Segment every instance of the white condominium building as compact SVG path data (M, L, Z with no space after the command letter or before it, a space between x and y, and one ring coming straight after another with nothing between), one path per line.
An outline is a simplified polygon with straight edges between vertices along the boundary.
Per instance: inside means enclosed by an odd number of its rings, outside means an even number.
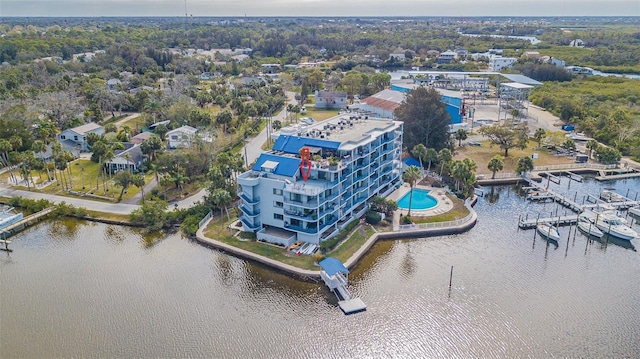
M401 185L403 128L403 122L346 113L318 123L283 128L271 151L262 154L250 170L239 176L240 218L244 231L256 232L258 239L287 246L296 241L302 241L317 244L335 235L351 221L356 220L367 211L367 200L377 195L386 196Z

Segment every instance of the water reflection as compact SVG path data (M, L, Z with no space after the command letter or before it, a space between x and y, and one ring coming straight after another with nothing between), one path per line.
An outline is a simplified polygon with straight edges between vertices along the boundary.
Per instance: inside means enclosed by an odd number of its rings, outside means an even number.
M495 187L493 198L481 197L476 206L480 218L474 230L460 235L410 240L380 240L350 273L350 291L368 304L367 312L345 317L338 309L336 297L322 284L302 282L252 262L246 261L184 239L177 233L151 238L136 229L75 221L69 225L56 221L40 223L14 237L14 253L0 256L0 307L3 330L0 335L3 356L16 357L337 357L637 357L640 347L636 337L640 326L640 306L640 292L633 286L640 268L636 252L613 240L593 241L565 226L558 247L534 234L535 230L519 230L517 224L519 215L558 212L555 205L530 203L523 199L515 186ZM584 184L572 183L570 192L597 193L602 185L588 180ZM619 192L640 187L639 180L615 185ZM448 285L451 266L455 266L450 297ZM568 190L567 182L553 190Z

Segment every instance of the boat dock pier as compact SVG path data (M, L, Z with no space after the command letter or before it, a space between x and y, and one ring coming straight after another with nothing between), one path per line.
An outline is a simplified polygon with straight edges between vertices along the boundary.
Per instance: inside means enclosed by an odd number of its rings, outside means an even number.
M621 209L627 209L640 205L640 201L628 198L624 196L616 194L620 200L609 202L605 201L596 196L588 194L584 199L582 204L578 203L575 197L573 200L544 187L540 184L529 178L525 178L529 185L523 189L528 190L527 199L533 201L543 201L549 199L554 201L576 213L575 215L554 216L544 217L537 216L536 218L520 217L518 223L519 227L523 229L535 228L537 224L571 225L577 223L578 219L578 214L584 211L601 207L608 207L616 210Z
M21 229L30 224L38 221L42 218L50 213L56 209L52 206L30 215L25 217L17 222L0 229L0 244L4 244L4 248L0 248L0 250L11 252L7 245L13 242L7 239L7 238Z
M366 310L366 304L359 298L352 298L352 297L347 288L349 270L338 260L334 258L328 257L318 263L322 269L320 275L325 283L336 295L339 301L338 304L342 311L346 314L350 314Z
M535 189L535 192L531 194L531 198L527 196L528 199L533 200L539 200L543 198L550 198L554 201L570 209L575 212L582 212L584 209L583 205L579 204L574 200L564 197L564 196L553 191L545 188L540 184L528 178L525 178L529 185L528 189L529 188Z
M530 229L535 228L539 224L547 224L559 226L566 225L572 225L577 223L578 219L578 215L566 215L564 216L540 217L530 219L525 217L519 219L519 227L522 229Z
M599 175L594 178L599 181L604 181L621 179L637 177L640 177L640 172L639 172L632 168L627 168L627 169L599 170Z

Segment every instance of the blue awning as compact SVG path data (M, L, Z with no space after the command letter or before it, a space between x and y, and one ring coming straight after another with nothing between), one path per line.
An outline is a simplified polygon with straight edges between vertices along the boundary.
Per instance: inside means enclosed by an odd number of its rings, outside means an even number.
M325 272L330 276L334 276L335 274L340 272L348 274L349 271L337 258L327 257L318 263Z

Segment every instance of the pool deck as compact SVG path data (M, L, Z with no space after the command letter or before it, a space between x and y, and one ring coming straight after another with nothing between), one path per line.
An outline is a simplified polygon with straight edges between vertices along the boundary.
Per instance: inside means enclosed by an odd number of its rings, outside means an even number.
M451 211L454 207L452 202L446 195L446 189L442 188L435 188L421 185L417 185L413 188L421 189L429 191L429 195L435 198L437 202L436 206L425 210L420 210L412 209L410 215L420 217L434 216ZM410 186L406 183L386 197L397 202L401 198L410 191ZM401 215L405 215L409 212L405 209L399 209L394 212L394 223L399 223Z

